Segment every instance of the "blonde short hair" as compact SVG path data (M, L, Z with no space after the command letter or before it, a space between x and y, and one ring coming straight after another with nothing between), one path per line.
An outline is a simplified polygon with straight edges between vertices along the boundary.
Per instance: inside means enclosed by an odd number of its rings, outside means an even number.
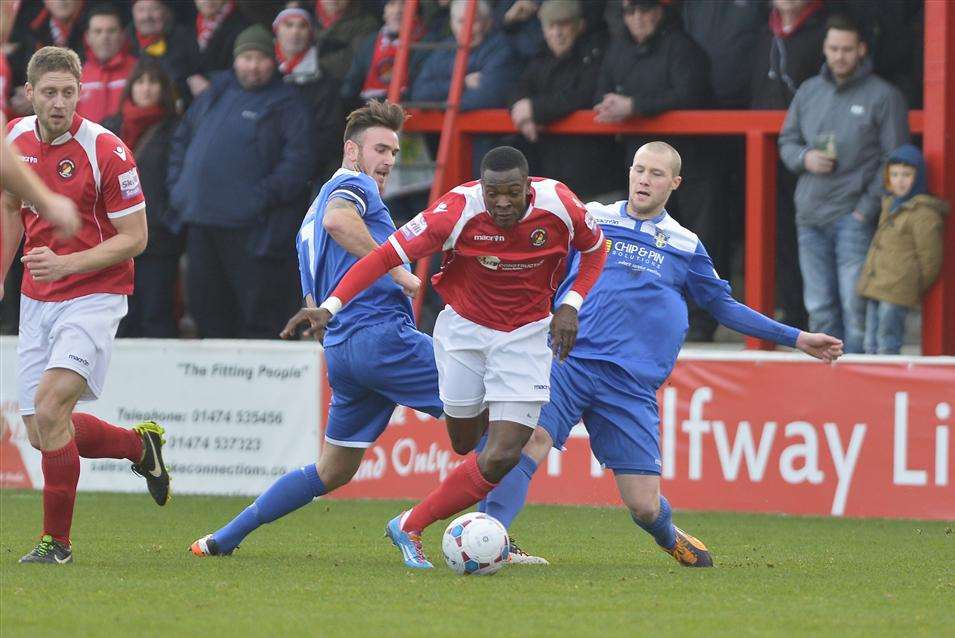
M644 149L654 153L669 154L671 159L671 165L674 177L679 176L682 168L682 158L676 149L666 142L660 141L651 141L640 147L637 152Z
M27 68L27 80L34 87L43 75L50 72L65 72L71 74L79 84L81 77L82 65L76 52L68 48L52 46L45 46L35 52L29 61Z

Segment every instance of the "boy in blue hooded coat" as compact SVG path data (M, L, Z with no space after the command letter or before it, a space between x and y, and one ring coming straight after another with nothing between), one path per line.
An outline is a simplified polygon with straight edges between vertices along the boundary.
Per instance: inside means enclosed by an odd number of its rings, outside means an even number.
M903 342L905 322L909 309L918 309L923 295L938 277L942 263L944 217L948 212L948 204L926 192L926 176L924 160L919 148L905 144L890 155L885 171L886 196L882 199L882 209L877 228L858 282L858 293L867 303L864 349L869 354L899 354Z

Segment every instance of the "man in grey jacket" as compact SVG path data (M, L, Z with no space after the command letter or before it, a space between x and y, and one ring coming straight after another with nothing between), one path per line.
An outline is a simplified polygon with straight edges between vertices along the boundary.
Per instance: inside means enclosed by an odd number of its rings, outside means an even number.
M840 15L829 18L823 50L826 60L819 75L804 82L795 95L779 137L781 159L791 171L799 175L795 197L800 266L804 282L804 298L809 317L810 330L831 334L844 340L847 352L863 352L865 303L855 294L855 286L871 240L883 192L883 164L889 153L909 140L906 105L900 91L874 74L858 26Z

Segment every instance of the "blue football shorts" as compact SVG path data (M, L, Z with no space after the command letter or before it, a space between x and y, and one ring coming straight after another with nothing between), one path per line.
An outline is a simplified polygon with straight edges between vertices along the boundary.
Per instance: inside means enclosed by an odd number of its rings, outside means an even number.
M397 405L403 405L439 418L444 410L438 391L438 379L431 337L418 331L403 319L371 325L356 331L345 341L325 349L325 357L332 397L325 437L328 442L347 447L370 447L386 428Z
M659 446L659 417L655 388L639 382L620 366L611 362L592 359L581 359L570 356L562 363L552 363L550 402L543 407L539 423L550 435L557 449L562 449L573 427L582 421L589 434L591 450L599 462L616 473L660 474L662 468Z

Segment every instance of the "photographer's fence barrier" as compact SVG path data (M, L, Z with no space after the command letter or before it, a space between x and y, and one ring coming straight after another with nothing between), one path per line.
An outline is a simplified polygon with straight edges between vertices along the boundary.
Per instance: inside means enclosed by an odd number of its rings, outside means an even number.
M845 357L832 366L790 353L690 351L682 354L670 378L658 394L663 488L677 508L864 517L890 517L955 520L955 357ZM288 470L316 460L330 396L320 347L315 344L250 341L117 340L104 394L98 401L77 407L115 424L128 427L142 420L154 419L166 428L165 456L176 494L257 495ZM421 498L463 458L450 449L443 421L399 406L386 433L369 450L353 482L336 492L333 498ZM552 450L532 481L529 502L589 505L619 505L612 475L591 456L585 429L577 425L564 451ZM31 447L16 401L16 337L0 337L0 487L41 488L40 454ZM83 459L79 490L143 492L142 479L130 473L127 460Z

